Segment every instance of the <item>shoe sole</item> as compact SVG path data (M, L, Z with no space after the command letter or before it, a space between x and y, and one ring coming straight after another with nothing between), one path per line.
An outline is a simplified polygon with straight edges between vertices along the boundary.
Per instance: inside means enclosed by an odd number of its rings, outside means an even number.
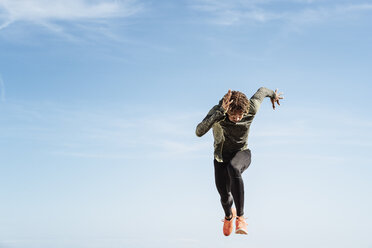
M247 235L248 233L246 230L242 229L237 229L235 233L238 234L242 234Z

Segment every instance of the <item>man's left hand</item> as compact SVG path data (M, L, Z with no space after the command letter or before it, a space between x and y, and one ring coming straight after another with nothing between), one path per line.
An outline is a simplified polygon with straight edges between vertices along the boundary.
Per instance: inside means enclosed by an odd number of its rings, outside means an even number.
M275 106L276 108L275 103L276 103L280 106L279 100L283 99L285 98L281 95L284 93L280 92L282 93L278 93L278 89L276 89L274 93L275 94L274 97L271 98L272 106L275 111Z

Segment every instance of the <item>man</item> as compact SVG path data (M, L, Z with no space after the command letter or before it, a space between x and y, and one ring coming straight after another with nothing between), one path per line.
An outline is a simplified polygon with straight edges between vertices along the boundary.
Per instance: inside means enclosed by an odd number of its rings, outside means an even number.
M279 100L283 98L276 88L275 91L262 87L248 100L244 93L229 90L227 94L220 100L219 104L214 106L209 112L202 122L197 125L196 134L199 138L213 128L214 142L214 161L215 181L217 189L220 195L221 203L225 213L223 232L225 236L229 236L233 230L233 221L236 216L236 234L248 234L247 228L247 224L244 218L244 186L241 174L247 169L251 162L251 152L247 147L247 140L250 126L262 102L265 97L270 97L273 109L275 110L275 102L280 106ZM231 207L235 203L236 210Z

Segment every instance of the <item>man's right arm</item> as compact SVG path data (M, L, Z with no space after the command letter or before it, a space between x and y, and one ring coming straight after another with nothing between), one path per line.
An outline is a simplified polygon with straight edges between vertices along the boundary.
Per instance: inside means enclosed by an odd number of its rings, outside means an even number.
M197 125L196 130L196 135L199 137L203 136L204 134L208 132L215 122L222 120L225 116L225 111L222 107L221 105L215 105L209 112L202 122Z

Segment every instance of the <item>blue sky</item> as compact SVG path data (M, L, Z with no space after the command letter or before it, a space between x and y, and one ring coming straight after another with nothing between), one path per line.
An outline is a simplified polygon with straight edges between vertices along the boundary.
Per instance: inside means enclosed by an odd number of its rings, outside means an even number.
M368 1L294 0L228 0L143 1L137 0L95 1L73 0L0 0L0 247L10 248L161 247L303 247L372 248L370 232L372 202L371 109L372 2ZM250 96L261 86L282 91L285 95L282 105L273 112L269 99L265 100L252 125L248 142L253 156L251 166L244 174L249 235L224 237L221 230L223 213L213 179L213 141L211 132L199 139L195 134L195 128L209 110L229 89L240 90Z

